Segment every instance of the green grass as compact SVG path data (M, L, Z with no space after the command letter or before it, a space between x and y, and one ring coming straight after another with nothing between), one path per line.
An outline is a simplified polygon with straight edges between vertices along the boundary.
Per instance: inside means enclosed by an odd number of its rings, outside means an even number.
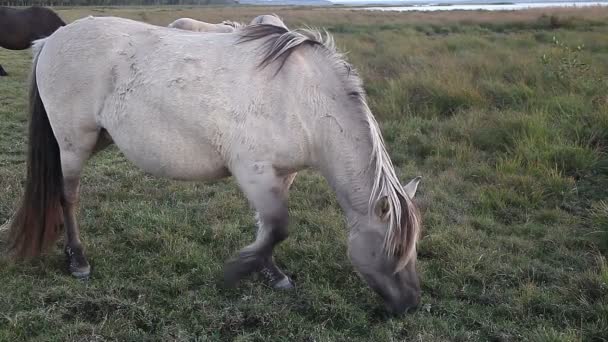
M193 16L208 20L250 18L254 13L277 12L291 25L327 26L364 78L372 109L379 119L391 155L403 179L423 175L418 201L424 216L424 233L418 249L423 291L421 310L403 317L385 317L380 302L353 271L346 257L346 227L334 196L323 179L310 170L297 176L290 199L291 237L276 250L277 260L298 283L295 292L276 292L252 278L231 291L218 286L224 260L253 239L255 222L244 198L230 179L214 184L181 183L149 177L133 167L114 147L91 159L84 176L80 217L84 239L94 276L84 283L66 275L60 246L43 259L17 264L0 257L0 341L206 340L385 341L404 340L443 341L605 341L608 337L608 45L608 11L600 9L543 15L539 11L496 14L386 14L307 9L258 9L246 7L201 9L76 8L59 11L69 21L89 13L121 15L164 25L179 16ZM0 79L0 222L7 221L18 201L24 177L27 83L31 53L0 50L0 62L12 76Z

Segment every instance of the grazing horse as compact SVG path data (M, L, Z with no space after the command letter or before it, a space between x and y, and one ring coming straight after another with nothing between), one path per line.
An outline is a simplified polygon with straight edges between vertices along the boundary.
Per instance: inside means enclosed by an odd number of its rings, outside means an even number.
M208 23L189 18L181 18L176 20L168 25L169 28L174 28L184 30L199 32L205 32L228 33L232 32L236 29L241 26L241 24L229 21L223 21L222 23L216 24Z
M10 223L9 238L11 253L17 258L37 255L55 243L62 222L65 228L65 251L71 273L77 277L88 277L90 269L80 238L76 216L80 180L84 164L93 153L113 142L138 168L156 176L182 180L214 180L232 175L256 212L258 226L256 239L225 264L223 281L230 286L254 272L262 272L275 288L291 288L292 283L273 261L273 248L288 237L287 191L296 171L309 167L319 171L335 192L348 226L348 256L356 271L382 298L390 312L401 313L419 304L420 286L416 268L416 248L420 230L419 212L412 200L419 178L402 188L384 144L379 127L367 104L361 81L356 72L335 49L332 38L310 30L291 31L274 25L252 25L231 33L208 33L203 40L199 33L168 29L120 18L90 17L74 22L35 44L30 100L31 115L29 133L28 169L23 202Z
M229 33L241 28L245 27L245 25L230 21L223 21L222 23L216 24L208 23L189 18L180 18L168 25L168 27L197 32L206 32ZM278 26L287 29L287 28L283 21L278 16L274 15L261 15L254 18L249 25L255 25L264 24Z
M15 50L21 50L29 48L34 40L46 37L65 24L59 16L50 9L35 6L24 9L17 9L6 7L0 7L0 47ZM0 65L0 77L5 72Z

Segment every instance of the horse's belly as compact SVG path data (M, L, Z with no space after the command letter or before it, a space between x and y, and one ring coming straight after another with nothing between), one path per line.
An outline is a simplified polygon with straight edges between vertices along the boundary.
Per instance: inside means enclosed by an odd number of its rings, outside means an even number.
M135 140L133 136L122 138L112 136L115 142L126 157L142 170L155 176L179 180L214 180L228 176L229 172L221 156L209 145L201 141L186 141L187 139L173 137L173 139L148 139L143 137L139 140Z

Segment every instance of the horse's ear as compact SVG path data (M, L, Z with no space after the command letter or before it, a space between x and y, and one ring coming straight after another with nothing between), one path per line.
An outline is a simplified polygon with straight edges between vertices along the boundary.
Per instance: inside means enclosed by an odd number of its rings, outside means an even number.
M375 214L383 221L384 221L388 220L390 208L389 203L387 196L383 196L376 202L374 210Z
M404 186L404 190L409 197L410 199L414 198L418 186L422 178L421 176L417 176Z

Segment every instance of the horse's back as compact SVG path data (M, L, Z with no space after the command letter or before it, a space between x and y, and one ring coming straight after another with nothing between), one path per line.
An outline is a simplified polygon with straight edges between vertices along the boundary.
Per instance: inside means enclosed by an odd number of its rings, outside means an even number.
M183 73L188 66L181 63L190 56L193 61L199 60L190 47L195 48L197 41L191 38L196 34L186 31L177 31L125 19L88 17L74 22L57 31L53 36L48 38L43 49L38 68L39 81L43 82L46 77L54 82L64 76L73 82L62 82L62 86L73 89L76 94L100 84L106 87L96 90L106 94L121 82L135 76L145 78L145 82L160 83L171 80L164 79Z
M65 26L65 22L59 17L59 15L49 8L37 6L32 6L17 12L23 19L23 21L29 23L33 35L32 40L43 38L49 36L61 26Z
M39 15L41 17L45 18L46 22L46 25L51 29L55 30L61 26L65 26L66 24L57 13L52 10L48 8L38 7L31 7L36 9L36 11Z

